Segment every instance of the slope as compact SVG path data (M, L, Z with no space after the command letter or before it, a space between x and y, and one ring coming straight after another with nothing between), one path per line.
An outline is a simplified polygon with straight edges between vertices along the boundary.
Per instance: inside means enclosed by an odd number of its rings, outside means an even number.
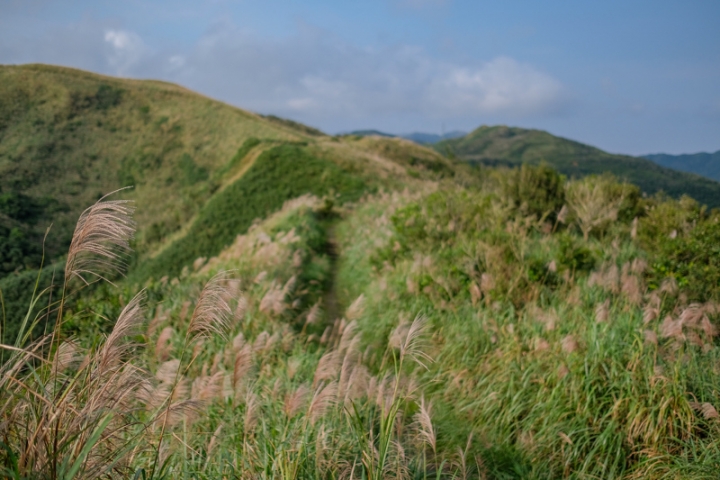
M720 150L713 153L708 153L704 152L693 154L672 155L666 154L656 154L644 155L643 157L665 167L681 171L697 174L720 182Z
M309 132L229 106L168 83L111 78L66 68L38 65L0 66L0 220L1 238L8 239L0 248L0 276L21 267L38 265L42 235L52 220L53 227L46 243L47 254L52 258L65 249L80 211L103 194L131 184L136 189L123 195L144 205L137 217L140 229L137 247L142 251L148 250L165 236L181 228L223 183L229 161L248 138L281 141L303 141Z
M544 131L500 126L482 126L465 136L457 139L445 140L433 145L437 150L475 164L516 166L522 163L536 164L544 161L563 174L573 177L610 172L619 177L637 185L646 193L652 194L661 190L674 198L686 194L711 207L720 207L720 184L711 180L693 174L675 171L656 164L646 159L622 155L611 154L581 143L554 136Z

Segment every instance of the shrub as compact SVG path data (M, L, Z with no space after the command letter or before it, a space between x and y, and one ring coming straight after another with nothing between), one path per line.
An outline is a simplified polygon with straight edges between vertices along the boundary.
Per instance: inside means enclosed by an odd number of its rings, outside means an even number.
M612 175L593 176L569 182L566 188L566 196L569 207L583 234L584 240L588 239L591 232L602 234L608 226L619 218L621 210L626 218L634 212L636 203L631 200L638 196L637 188L627 184L619 184Z
M653 198L646 208L646 215L639 220L638 237L641 246L653 251L658 249L671 236L677 235L682 236L688 234L698 223L706 218L706 209L693 199L687 196L683 196L679 200L663 198Z
M133 278L142 279L152 276L159 277L164 275L177 276L185 265L190 265L196 258L214 256L233 241L237 235L246 231L255 219L263 218L282 207L284 202L307 193L319 196L334 194L339 202L358 199L367 190L364 182L346 172L332 162L314 157L301 147L290 145L281 145L265 151L241 178L211 198L203 208L186 236L174 242L154 258L138 266Z
M668 236L662 236L659 241L658 249L654 254L650 276L650 285L657 288L665 277L674 277L679 287L687 294L690 301L704 301L710 299L718 299L720 292L720 217L715 216L705 221L701 222L687 234L672 237Z
M502 197L516 210L523 216L533 215L540 219L547 219L554 222L557 214L563 205L565 197L564 188L564 180L562 176L550 167L544 164L536 166L524 164L519 168L511 170L501 179L501 187Z

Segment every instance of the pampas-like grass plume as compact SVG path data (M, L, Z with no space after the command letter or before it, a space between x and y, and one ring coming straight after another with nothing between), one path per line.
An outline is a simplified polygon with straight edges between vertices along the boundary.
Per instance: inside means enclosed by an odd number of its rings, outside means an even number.
M194 339L211 336L215 334L225 337L230 327L230 320L233 313L227 301L228 296L227 287L228 273L223 271L218 273L208 281L201 293L193 313L188 329L188 333Z
M155 355L158 361L164 361L168 359L171 353L172 349L171 339L175 332L173 328L167 325L161 332L157 339L155 347Z
M337 403L337 382L334 381L326 385L317 388L308 408L308 416L313 424L321 417L332 407Z
M144 319L144 313L141 304L145 298L145 292L141 291L134 297L122 311L111 333L107 338L99 353L98 370L103 371L120 362L124 356L128 354L130 350L134 345L121 341L126 337L140 334L140 327Z
M423 316L417 316L408 329L406 334L400 343L399 347L401 364L406 357L410 358L426 369L428 369L427 364L432 362L432 358L422 350L426 347L424 339L427 328L427 318Z
M292 394L288 394L284 403L284 410L287 417L292 418L305 404L310 393L310 389L305 385L300 385Z
M365 298L363 294L359 295L348 308L345 315L348 321L352 322L360 318L364 311L364 306Z
M130 242L135 232L135 222L131 219L135 208L132 201L126 200L106 200L107 197L119 191L118 190L103 197L82 213L77 223L68 252L65 269L66 282L75 277L79 278L83 283L88 284L94 279L103 279L114 274L123 273L126 266L126 257L131 251Z
M432 425L431 412L431 405L426 403L423 396L421 400L418 413L414 416L418 426L418 432L421 440L425 443L430 446L434 453L436 451L436 439L437 441L436 433Z

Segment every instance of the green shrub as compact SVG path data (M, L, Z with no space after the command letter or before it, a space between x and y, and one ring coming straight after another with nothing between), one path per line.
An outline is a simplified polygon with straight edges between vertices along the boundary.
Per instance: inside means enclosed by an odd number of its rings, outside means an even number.
M628 220L635 217L639 210L639 204L640 194L638 188L630 184L618 182L616 178L608 173L598 176L592 175L568 183L566 187L566 198L573 220L577 223L586 241L591 232L600 236L615 222L619 220Z
M178 275L184 266L191 264L196 258L214 256L233 241L237 235L245 232L255 219L260 219L281 208L285 201L309 193L319 196L334 194L339 202L358 199L366 190L366 185L362 180L346 172L332 162L314 157L301 147L290 145L280 145L264 152L241 178L209 200L200 213L186 236L176 241L154 258L138 266L133 277L140 279L150 276Z
M544 217L554 223L557 214L564 204L564 180L562 176L550 167L544 164L536 166L527 164L523 164L520 168L510 170L505 176L501 177L501 187L502 197L516 210L524 216L533 215L539 219Z
M720 298L720 217L715 216L705 221L701 222L688 233L674 237L662 236L659 242L658 249L655 253L650 274L650 287L658 287L664 278L669 277L675 278L681 290L687 294L690 301L703 301Z
M179 166L183 176L183 183L187 185L193 185L199 182L207 180L209 176L208 170L206 168L198 166L189 154L185 153L180 157Z
M27 270L20 273L8 275L0 280L0 291L2 295L4 311L4 324L0 341L5 344L11 344L15 341L23 319L28 311L36 281L38 281L38 293L51 285L56 285L61 282L64 276L63 270L59 264L54 266L46 267L40 272L36 270ZM43 333L46 327L45 322L40 322L33 333L33 338ZM42 309L48 305L44 303L40 302L31 313L30 320ZM3 313L0 311L0 319L3 319ZM54 321L54 315L49 318ZM49 297L44 297L45 301ZM52 328L52 324L47 327Z
M687 196L683 196L679 200L663 198L653 198L646 208L646 215L639 220L638 237L641 246L655 252L675 231L675 235L684 235L691 231L699 222L706 218L706 209L693 199Z

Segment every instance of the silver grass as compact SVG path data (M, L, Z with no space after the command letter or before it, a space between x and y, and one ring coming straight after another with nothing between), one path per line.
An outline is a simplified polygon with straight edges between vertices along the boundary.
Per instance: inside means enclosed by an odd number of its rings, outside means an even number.
M94 279L102 279L117 273L123 273L126 266L126 258L131 252L130 242L134 236L136 226L132 218L135 208L131 200L105 200L109 196L121 190L117 190L103 197L82 213L77 223L68 252L65 269L66 282L75 277L79 278L84 284L88 284Z
M233 313L226 299L228 297L227 288L228 272L219 272L207 282L201 293L193 313L188 329L188 333L194 339L208 337L215 334L225 338L230 326L230 320Z
M407 357L413 360L427 370L428 368L426 364L432 362L432 358L422 350L426 347L425 336L427 329L427 318L423 316L417 316L410 326L405 337L400 345L400 359L401 363Z
M98 368L102 370L120 361L122 357L130 351L134 344L122 341L127 337L140 334L140 327L144 320L144 313L141 304L145 298L145 292L141 291L128 303L122 311L111 333L107 338L99 353L99 357Z
M415 416L415 420L418 426L418 430L419 436L422 442L430 446L434 453L436 450L436 439L437 441L436 433L432 425L431 412L431 405L426 403L423 396L420 401L419 410Z

